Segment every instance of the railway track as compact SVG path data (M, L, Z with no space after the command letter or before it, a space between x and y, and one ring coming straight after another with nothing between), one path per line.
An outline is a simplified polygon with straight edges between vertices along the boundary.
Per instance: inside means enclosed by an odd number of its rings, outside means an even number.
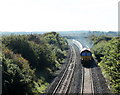
M88 94L89 92L90 95L94 95L93 81L92 78L91 68L82 67L82 78L81 89L80 93L81 91L81 95Z
M74 48L71 44L71 53L69 62L63 74L55 88L53 92L52 91L52 95L55 95L57 93L65 93L63 94L67 93L69 88L70 84L73 74L76 62L76 53Z
M99 94L102 95L102 93L111 93L107 87L105 83L106 83L103 76L102 75L99 68L98 67L98 66L93 63L92 62L91 67L82 66L80 59L79 49L78 51L75 47L74 45L74 48L71 44L70 53L71 51L69 58L68 65L67 63L65 67L62 72L61 74L60 72L60 75L53 84L50 89L49 92L51 95L57 95L58 93L65 94L74 93L82 95L90 94L91 95ZM77 63L79 64L76 64Z

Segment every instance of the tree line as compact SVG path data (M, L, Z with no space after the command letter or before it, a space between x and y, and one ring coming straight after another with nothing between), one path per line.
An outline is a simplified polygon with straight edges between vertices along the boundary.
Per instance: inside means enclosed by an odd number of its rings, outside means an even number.
M102 69L103 73L105 76L108 82L110 87L111 87L111 89L115 94L119 94L120 92L120 39L119 37L103 36L92 36L94 35L90 36L90 38L93 42L94 46L92 50L95 55L97 58L99 63L98 63L99 65Z
M59 68L59 64L60 65L65 62L64 61L67 55L68 48L68 44L66 39L60 36L58 33L54 32L49 32L51 33L39 34L20 35L16 35L2 36L2 55L0 59L1 59L2 63L2 89L3 89L2 93L5 94L15 95L19 94L24 95L33 94L37 94L44 93L44 92L47 87L55 77L54 74Z

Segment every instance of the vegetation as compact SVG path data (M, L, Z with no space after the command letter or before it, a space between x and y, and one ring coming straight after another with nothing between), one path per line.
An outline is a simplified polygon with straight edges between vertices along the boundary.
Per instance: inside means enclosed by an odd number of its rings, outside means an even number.
M32 94L37 94L44 93L45 90L49 84L53 79L55 77L54 74L59 68L59 65L64 62L64 60L66 57L67 50L68 48L68 44L65 38L61 37L58 33L54 32L50 32L52 33L46 33L42 35L38 34L24 35L15 35L3 36L2 39L2 58L0 58L2 61L2 73L3 77L2 82L3 90L3 94L10 94L15 95L19 94L23 95Z
M111 89L115 94L119 94L120 92L120 68L119 70L120 66L120 38L112 37L102 36L96 37L98 36L93 36L89 37L91 38L94 44L93 51L97 58L98 58L99 64L102 69L105 76L109 82L109 84L111 88Z

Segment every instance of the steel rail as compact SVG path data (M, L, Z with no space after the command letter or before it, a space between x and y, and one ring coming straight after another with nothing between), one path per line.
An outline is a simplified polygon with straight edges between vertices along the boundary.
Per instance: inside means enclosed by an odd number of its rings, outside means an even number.
M82 66L82 74L81 87L81 92L80 90L81 95L83 95L84 83L84 68Z
M72 45L70 46L73 48L70 48L71 53L70 58L70 59L66 68L61 78L60 79L60 80L54 90L52 94L52 95L56 95L55 94L57 91L59 87L62 82L62 81L65 76L66 72L67 72L69 67L72 60L73 53L74 49Z
M81 87L80 91L81 95L87 94L85 93L84 92L84 88L85 90L84 83L86 82L85 79L85 73L86 73L84 69L86 68L82 67L82 78L81 82L82 80ZM90 75L90 79L91 87L91 93L90 94L94 95L94 88L93 84L92 75L91 68L88 69L90 70L88 70Z
M92 92L92 95L94 95L94 88L93 84L92 73L91 69L90 67L90 71L91 81L91 86L92 90L91 88Z
M62 92L67 93L68 91L68 89L70 85L70 81L71 82L74 71L76 59L76 53L74 47L73 49L75 57L74 55L72 61L73 62L71 62L69 67L68 70L69 73L68 74L66 77L65 82L64 80L63 84L62 88L64 88L60 90L59 93L64 93ZM66 80L67 80L67 81L66 82ZM66 84L68 85L65 85Z

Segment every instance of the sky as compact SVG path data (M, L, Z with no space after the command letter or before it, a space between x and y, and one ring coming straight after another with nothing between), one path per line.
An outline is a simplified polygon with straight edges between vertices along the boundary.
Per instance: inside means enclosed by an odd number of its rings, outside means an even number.
M120 0L0 0L0 31L5 32L5 31L12 32L24 32L43 31L70 31L81 30L100 31L118 31L118 1L120 1Z

